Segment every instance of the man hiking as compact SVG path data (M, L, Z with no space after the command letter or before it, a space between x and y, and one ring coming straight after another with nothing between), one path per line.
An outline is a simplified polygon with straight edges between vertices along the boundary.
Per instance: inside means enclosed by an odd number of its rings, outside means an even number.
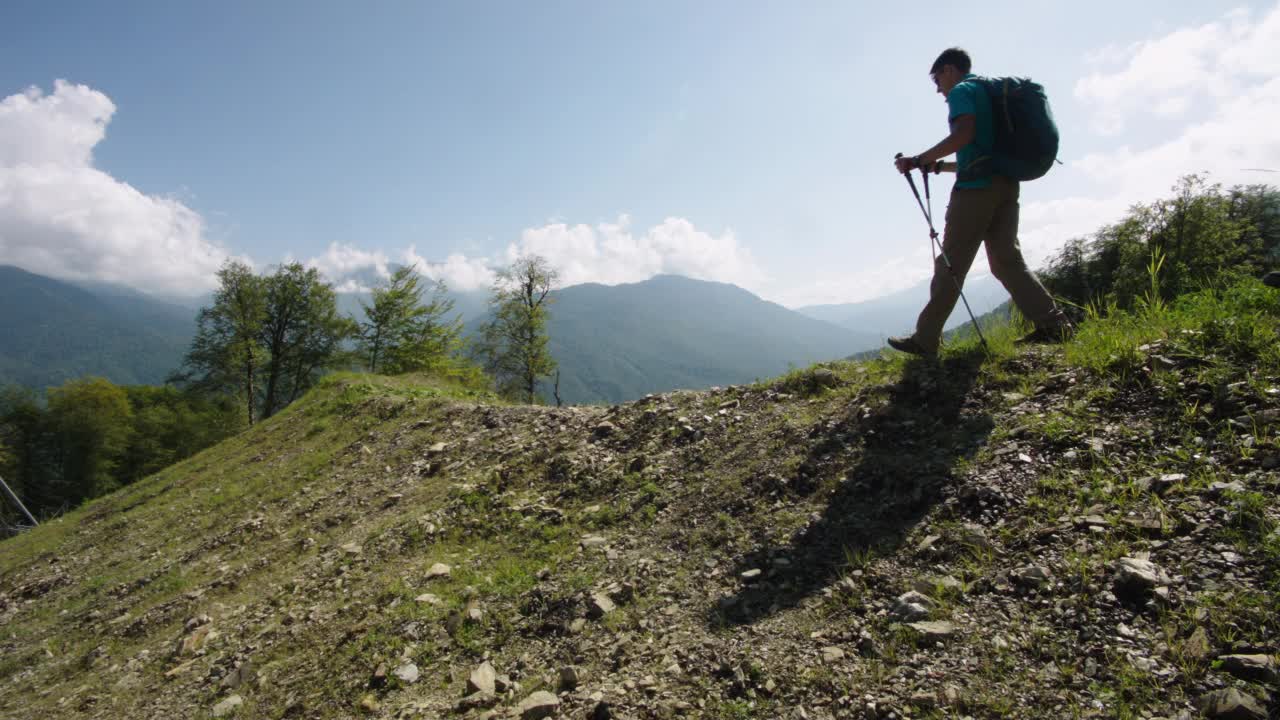
M914 335L888 338L890 347L912 354L930 356L937 353L945 320L949 317L961 292L960 288L980 246L985 244L991 272L1005 287L1024 316L1035 324L1036 330L1018 342L1053 342L1063 340L1074 328L1024 262L1017 238L1020 183L982 169L994 143L992 104L984 88L975 81L969 56L963 49L951 48L940 54L929 71L938 93L945 96L951 133L933 147L914 157L900 157L894 162L898 171L905 174L916 168L937 171L939 160L956 152L958 173L946 212L941 255L936 259L928 303L919 315Z

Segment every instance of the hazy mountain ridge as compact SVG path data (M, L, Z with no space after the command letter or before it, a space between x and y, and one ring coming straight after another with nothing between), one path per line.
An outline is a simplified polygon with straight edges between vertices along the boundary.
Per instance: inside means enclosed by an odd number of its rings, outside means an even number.
M84 375L100 375L120 384L157 384L178 367L194 333L195 312L147 297L143 294L92 292L73 284L30 273L14 266L0 266L0 384L12 383L41 390Z
M555 290L548 329L552 351L561 367L560 395L568 403L621 402L654 392L744 382L785 372L787 368L846 356L879 345L880 339L810 318L760 298L736 286L672 276L658 276L642 282L613 286L585 284ZM101 375L118 384L159 384L180 365L194 333L196 312L127 288L98 284L73 284L7 267L0 270L0 332L0 384L13 383L39 389L86 375ZM488 313L486 292L450 292L468 332L475 333ZM360 319L367 294L338 294L339 310ZM544 395L551 401L552 383L547 382Z
M929 281L926 280L911 287L870 300L853 303L823 304L798 307L795 312L840 326L883 337L890 335L910 334L919 314L929 298ZM1008 293L992 275L971 275L965 281L964 292L975 315L983 315L1009 299ZM946 325L949 330L970 320L962 302L958 302Z

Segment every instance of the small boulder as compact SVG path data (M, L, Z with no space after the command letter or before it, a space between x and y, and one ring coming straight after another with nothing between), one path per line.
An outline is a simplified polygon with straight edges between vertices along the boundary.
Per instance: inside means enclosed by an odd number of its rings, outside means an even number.
M1038 565L1030 565L1014 570L1012 576L1016 581L1025 586L1040 589L1046 588L1052 584L1052 575L1047 567Z
M560 669L559 674L560 688L563 690L571 691L576 690L581 681L581 672L576 666L565 666Z
M892 612L897 619L908 622L927 619L935 605L934 601L922 593L915 591L909 591L895 599Z
M395 677L405 684L414 684L419 678L419 669L415 663L410 662L399 666L393 673Z
M950 622L946 621L921 621L908 624L910 627L920 633L928 642L943 642L953 636L958 630L957 626Z
M1280 669L1272 656L1263 654L1233 654L1220 656L1221 669L1238 678L1272 685L1280 684Z
M485 661L471 671L466 686L468 694L478 693L495 694L496 673L490 662Z
M1136 557L1123 557L1117 563L1114 582L1116 596L1133 601L1144 600L1152 594L1157 587L1169 585L1172 581L1164 571L1148 559Z
M604 593L594 593L591 597L588 606L588 616L592 619L599 619L610 612L617 608L614 602Z
M214 706L212 710L213 717L218 718L229 716L238 712L243 703L243 699L238 695L231 695Z
M434 563L427 571L425 575L426 580L430 580L441 577L448 577L451 573L451 568L449 565L442 563Z
M845 657L845 653L841 648L833 646L823 647L821 651L824 663L830 664L839 661Z
M546 691L536 691L522 701L517 709L520 714L521 720L538 720L554 715L559 707L560 701L556 695Z
M1227 688L1208 693L1200 697L1198 703L1201 710L1207 718L1215 720L1266 720L1267 714L1262 704L1254 697L1235 688Z

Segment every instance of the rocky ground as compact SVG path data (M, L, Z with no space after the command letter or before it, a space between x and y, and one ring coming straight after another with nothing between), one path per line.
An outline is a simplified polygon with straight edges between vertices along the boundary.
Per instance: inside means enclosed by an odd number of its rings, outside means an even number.
M1036 349L994 359L959 352L941 361L839 363L748 386L669 394L611 408L511 407L419 392L410 385L332 383L262 427L37 531L0 545L0 717L921 718L939 717L1266 718L1280 713L1279 594L1280 379L1249 372L1216 376L1157 345L1143 347L1138 371L1119 378L1067 365L1058 349Z

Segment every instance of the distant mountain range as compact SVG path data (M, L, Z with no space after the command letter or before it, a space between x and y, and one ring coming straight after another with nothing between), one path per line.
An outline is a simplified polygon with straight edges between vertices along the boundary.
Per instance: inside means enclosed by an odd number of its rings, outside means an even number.
M561 396L568 402L616 402L666 390L741 383L771 377L818 361L838 359L879 345L881 338L816 320L760 298L736 286L662 274L642 282L613 286L586 283L555 292L549 329L551 351L561 367Z
M797 308L796 312L846 328L883 337L912 332L918 315L929 296L929 282L925 281L909 288L865 302L808 306ZM975 315L980 316L994 309L1009 299L1008 293L992 275L969 276L964 285L964 292ZM945 327L949 329L969 321L969 315L959 301Z
M667 275L636 283L613 286L583 284L555 291L549 327L552 351L561 368L560 395L568 403L610 403L631 400L652 392L740 383L769 377L819 361L837 359L880 346L883 332L863 332L810 314L840 316L832 310L812 309L806 315L764 300L736 286ZM120 384L159 384L179 366L193 335L196 310L165 302L131 289L102 285L78 285L27 272L12 266L0 266L0 384L15 384L41 389L84 375L100 375ZM487 311L486 292L455 293L455 307L472 333L481 324ZM340 295L340 309L358 317L363 295Z
M40 389L86 375L101 375L121 384L158 384L180 363L194 333L195 310L158 301L143 294L104 286L96 292L8 265L0 266L0 384L15 384Z

